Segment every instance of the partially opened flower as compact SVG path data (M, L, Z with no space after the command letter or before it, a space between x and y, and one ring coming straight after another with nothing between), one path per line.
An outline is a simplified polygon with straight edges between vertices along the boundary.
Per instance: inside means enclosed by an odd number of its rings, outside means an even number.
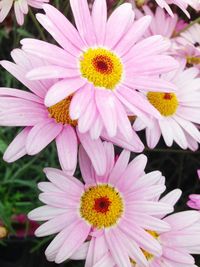
M36 236L45 236L53 234L58 234L45 251L48 260L60 263L73 256L74 253L81 248L84 241L93 237L100 241L96 256L102 255L106 257L108 250L114 260L115 264L121 267L126 267L131 266L130 259L131 258L142 266L148 266L148 263L140 248L149 251L152 255L161 256L162 250L158 241L147 231L155 231L159 233L169 231L169 227L167 223L159 219L159 215L171 213L173 210L173 204L154 200L164 192L163 178L161 173L157 171L145 174L144 170L147 160L144 155L140 155L128 164L130 153L124 150L115 163L114 149L113 145L109 143L104 143L105 148L107 155L107 170L104 176L98 176L95 172L87 155L82 148L79 151L80 167L84 181L84 184L75 178L68 176L60 170L48 168L44 170L50 182L45 182L39 183L40 190L44 192L40 194L40 200L46 204L45 206L38 208L29 213L29 218L35 220L48 221L37 229ZM92 262L88 262L87 265L93 267Z
M77 153L79 141L83 145L89 156L97 173L102 175L106 167L106 157L101 140L98 134L97 138L95 135L102 127L97 123L95 124L94 131L90 133L80 133L77 127L77 120L72 120L69 115L69 109L70 105L73 100L73 95L70 95L65 99L51 107L47 108L44 104L44 99L48 89L58 80L52 79L41 81L31 81L26 78L26 73L31 69L45 64L45 62L30 55L19 49L15 49L11 54L15 62L1 61L0 64L28 88L32 92L26 92L22 90L7 88L0 88L0 126L18 126L25 127L11 143L5 152L4 157L5 161L12 162L27 154L34 155L38 153L54 140L56 141L59 160L63 170L67 171L73 174L77 164ZM144 147L139 138L131 127L131 139L128 143L119 130L115 137L111 138L102 132L102 137L118 145L133 151L141 152ZM92 115L90 112L80 123L86 125L90 122ZM122 127L126 126L121 121ZM91 135L95 137L91 140Z
M49 0L1 0L0 3L0 23L4 20L10 11L13 5L14 5L14 8L16 19L19 25L22 25L24 22L24 14L25 16L28 12L28 8L29 6L37 8L42 8L42 5L45 3L49 2Z
M177 50L177 54L182 57L185 58L188 64L193 65L199 68L200 68L200 24L196 23L190 27L186 30L181 33L179 38L178 36L176 39L176 40L178 44Z
M162 135L167 146L172 146L174 140L183 150L189 148L193 150L196 150L200 141L200 134L199 130L196 125L200 123L200 78L198 78L199 71L195 68L189 68L184 71L182 67L177 71L164 76L167 80L175 83L178 89L175 93L152 92L148 92L146 96L150 103L156 107L162 115L162 119L151 119L151 126L146 127L138 117L133 127L137 130L141 130L146 128L146 137L147 143L150 148L154 148L157 144L161 136Z
M31 39L26 39L22 40L23 49L36 56L45 59L48 65L34 69L26 76L33 80L55 78L59 78L59 81L52 86L48 92L45 99L45 103L48 107L54 105L67 98L69 95L74 94L73 100L70 106L70 115L73 120L78 120L78 125L79 131L83 133L94 127L98 129L98 136L101 132L104 125L109 137L115 137L118 129L128 141L131 139L131 130L130 123L127 119L127 115L126 110L138 116L143 120L148 121L146 113L159 118L159 114L155 108L139 94L137 90L146 90L151 87L156 91L162 91L167 87L169 91L173 91L176 87L170 83L164 86L162 81L159 77L160 73L165 73L177 67L177 62L171 57L162 54L168 49L169 44L160 36L154 36L139 42L138 41L150 24L150 17L146 16L134 23L134 13L130 4L126 3L118 7L107 20L107 8L105 0L96 0L93 5L92 14L90 14L86 0L70 0L71 6L78 31L71 24L58 10L49 5L44 5L45 14L37 14L37 19L49 32L62 47L62 49L42 41Z

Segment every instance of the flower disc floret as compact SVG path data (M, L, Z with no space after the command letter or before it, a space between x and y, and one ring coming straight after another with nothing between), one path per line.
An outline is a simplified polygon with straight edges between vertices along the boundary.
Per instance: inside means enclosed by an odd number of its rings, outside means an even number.
M120 59L117 55L110 51L104 48L89 48L88 50L81 55L80 62L80 67L81 75L85 78L90 82L94 84L94 86L99 87L103 87L107 89L113 90L120 81L121 81L123 73L123 67L122 63Z
M149 101L161 114L162 115L167 117L168 116L172 116L176 111L178 107L178 101L177 96L173 93L168 93L154 92L150 92L147 94L147 98Z
M88 188L84 193L81 198L80 211L81 216L89 223L94 227L99 229L104 228L110 227L116 224L122 215L124 210L124 206L122 198L119 193L115 188L110 186L106 184L101 184L103 185L99 185L92 187Z
M77 121L70 118L69 112L69 108L72 98L72 96L70 96L68 97L56 104L48 108L49 115L52 119L53 117L57 123L62 123L63 125L68 124L69 124L75 127L77 125Z

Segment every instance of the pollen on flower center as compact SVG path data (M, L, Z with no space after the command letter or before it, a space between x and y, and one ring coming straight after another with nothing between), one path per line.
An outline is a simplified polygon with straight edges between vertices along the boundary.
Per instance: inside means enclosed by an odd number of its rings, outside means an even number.
M200 64L200 57L190 56L188 56L187 59L187 63L191 65L195 65Z
M83 218L94 227L99 229L104 228L110 227L116 224L123 214L124 206L122 198L119 193L115 188L105 184L89 187L84 193L81 198L80 211L81 217Z
M52 119L53 117L57 123L62 123L64 125L69 124L75 127L77 125L77 121L76 120L72 120L69 115L69 107L72 99L72 95L70 95L70 96L66 98L58 103L48 108L49 115Z
M178 107L178 101L177 96L173 93L168 93L154 92L150 92L147 94L147 98L149 101L161 114L162 115L167 117L173 115L176 111Z
M81 55L80 62L80 70L82 77L86 78L89 82L93 83L95 87L103 87L107 89L113 90L117 84L121 81L123 73L123 67L122 63L120 59L117 55L110 51L104 48L89 48L88 50Z

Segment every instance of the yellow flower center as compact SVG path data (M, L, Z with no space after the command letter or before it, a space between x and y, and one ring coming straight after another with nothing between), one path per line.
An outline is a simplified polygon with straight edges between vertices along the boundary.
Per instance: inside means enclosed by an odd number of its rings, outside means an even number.
M57 123L62 123L63 125L68 124L69 124L75 127L77 124L77 120L72 120L69 115L69 107L72 99L72 95L71 95L58 103L48 108L49 115L52 119L53 117Z
M97 87L103 87L107 89L113 90L117 84L121 81L123 73L123 67L122 63L120 59L117 55L110 51L104 48L89 48L88 50L81 55L80 62L80 69L82 76L92 83Z
M200 64L200 57L196 57L188 56L187 59L187 63L191 65L195 65Z
M155 257L153 255L146 251L142 249L142 251L148 262L149 261L151 260ZM156 239L160 238L159 237L159 235L154 231L147 230L147 232L151 235ZM135 261L131 259L131 262L133 266L136 266L136 262Z
M176 111L178 107L178 100L175 94L173 93L166 93L154 92L150 92L147 94L147 98L149 101L161 114L162 115L167 117L173 115Z
M119 193L115 188L105 184L89 187L84 193L81 198L80 211L81 216L89 223L94 227L99 229L104 228L110 227L116 224L121 217L124 209L124 206L122 198Z

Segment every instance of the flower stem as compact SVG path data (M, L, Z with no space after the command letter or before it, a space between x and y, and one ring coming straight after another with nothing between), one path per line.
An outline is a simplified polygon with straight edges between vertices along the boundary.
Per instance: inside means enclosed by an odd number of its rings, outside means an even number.
M46 41L46 37L45 36L42 29L41 28L39 23L36 18L31 9L30 8L29 13L31 18L38 31L40 36L42 40Z

